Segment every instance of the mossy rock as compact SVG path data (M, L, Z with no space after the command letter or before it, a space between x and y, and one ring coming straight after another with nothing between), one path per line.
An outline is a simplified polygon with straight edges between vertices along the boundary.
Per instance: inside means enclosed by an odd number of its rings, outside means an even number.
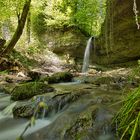
M71 82L73 77L73 75L71 73L67 72L59 72L54 74L48 78L48 82L49 84L54 83L67 82Z
M112 77L99 77L93 81L93 84L99 85L102 84L109 84L113 82L114 82L114 78Z
M45 93L54 91L54 88L49 86L48 85L41 82L28 82L30 83L21 84L15 87L11 93L11 99L16 101L17 100L21 100L28 99L36 95L43 94Z
M14 118L31 118L32 117L34 113L34 108L35 110L34 105L34 103L33 102L29 102L25 101L25 104L23 101L22 103L18 102L18 104L14 107L12 111L13 113Z
M41 77L39 80L39 82L47 82L49 77L50 76L44 76L46 77Z

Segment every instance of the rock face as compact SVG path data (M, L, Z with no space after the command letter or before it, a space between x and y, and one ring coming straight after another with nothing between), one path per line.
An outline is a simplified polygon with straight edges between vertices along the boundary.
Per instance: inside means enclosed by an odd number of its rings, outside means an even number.
M81 32L80 30L75 28L76 27L67 27L64 29L55 29L55 31L47 31L47 32L44 37L42 37L44 43L55 53L59 55L69 55L67 59L72 58L77 59L75 60L83 59L84 52L86 44L87 37L82 33Z
M126 63L126 62L138 60L140 57L140 45L139 47L140 41L140 30L137 29L137 26L135 20L135 15L133 11L133 0L130 1L126 0L108 0L107 5L107 13L104 24L103 23L102 29L102 33L99 38L99 39L96 40L96 46L94 47L96 50L92 57L93 57L93 62L98 64L102 64L106 65L107 64L111 64ZM140 1L136 0L137 4L137 10L140 11ZM138 15L139 17L139 12Z

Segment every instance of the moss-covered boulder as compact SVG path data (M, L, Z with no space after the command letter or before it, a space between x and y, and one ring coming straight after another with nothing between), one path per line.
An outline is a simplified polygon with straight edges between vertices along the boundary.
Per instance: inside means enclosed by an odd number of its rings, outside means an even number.
M73 75L71 73L67 72L60 72L56 73L49 77L48 77L47 81L48 79L48 83L51 83L49 84L54 83L67 82L71 82L73 77Z
M49 86L48 85L41 82L31 82L27 83L21 84L15 87L11 93L11 99L16 101L17 100L21 100L28 99L36 95L43 94L45 93L54 91L54 88Z

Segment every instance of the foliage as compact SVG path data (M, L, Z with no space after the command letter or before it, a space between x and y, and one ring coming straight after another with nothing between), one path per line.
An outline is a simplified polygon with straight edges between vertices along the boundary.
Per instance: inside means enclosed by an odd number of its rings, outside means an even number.
M79 0L71 1L69 0L66 2L70 4L68 4L71 8L71 21L80 28L85 30L85 32L87 32L92 35L96 35L100 32L99 31L101 24L103 21L105 13L105 1L103 0L87 0L77 1Z
M1 16L0 14L1 20L1 21L11 17L12 16L16 15L21 13L22 8L25 2L25 0L19 0L21 1L17 0L1 0L0 3L0 10Z
M16 60L22 63L22 64L25 68L29 68L29 66L32 67L32 66L36 66L37 65L37 61L29 58L21 53L15 50L14 49L10 56L10 60Z
M8 74L8 70L3 70L5 71L0 71L0 75L4 75Z
M34 14L34 24L39 30L44 31L45 27L54 28L63 28L71 26L75 26L82 30L84 32L91 35L95 35L99 34L100 30L101 23L103 22L105 14L105 4L106 0L99 0L101 1L95 0L80 0L82 1L76 0L72 0L74 1L68 0L59 0L53 1L55 0L51 1L45 1L44 4L39 10L40 11L38 15L36 13L36 18ZM44 21L45 19L45 23ZM40 23L41 21L41 25Z
M119 124L118 131L121 136L121 139L120 140L130 139L131 140L136 140L140 139L140 132L139 134L140 130L140 87L136 89L133 92L129 93L127 97L125 99L123 107L121 109L117 115L115 119L118 123Z
M138 79L136 78L140 79L137 77L140 77L140 60L138 60L138 65L134 67L129 77L129 82L133 82L133 79Z
M38 12L33 14L32 17L32 28L34 32L37 36L39 36L44 33L45 33L46 29L47 29L45 25L46 24L45 21L45 14L40 11Z
M31 44L32 43L30 43L27 49L27 52L29 55L34 54L39 52L41 48L37 47L39 46L37 43L37 41Z

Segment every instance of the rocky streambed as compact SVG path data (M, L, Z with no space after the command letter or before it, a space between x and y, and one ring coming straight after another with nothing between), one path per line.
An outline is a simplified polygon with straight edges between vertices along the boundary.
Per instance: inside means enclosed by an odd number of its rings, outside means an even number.
M0 113L0 140L15 140L24 130L27 125L29 120L33 114L36 107L37 101L42 101L46 103L48 109L39 111L36 121L35 126L29 127L23 136L24 140L75 140L116 140L117 138L115 135L116 127L112 127L112 118L116 112L117 112L121 105L122 104L118 103L121 99L121 90L114 90L102 87L97 86L93 84L73 83L63 83L59 84L54 84L50 86L55 89L54 91L39 95L37 95L27 100L23 100L14 102L15 101L10 101L10 96L3 93L0 94L0 102L3 106Z

